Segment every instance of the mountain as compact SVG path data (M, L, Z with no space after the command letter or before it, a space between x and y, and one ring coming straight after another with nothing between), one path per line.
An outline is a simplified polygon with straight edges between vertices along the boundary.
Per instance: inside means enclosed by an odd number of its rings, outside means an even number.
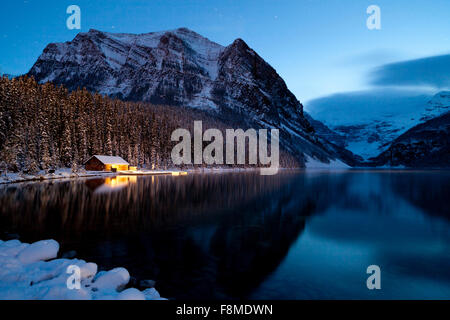
M196 107L216 107L213 102L207 100L209 91L213 86L213 81L218 77L219 67L217 63L220 55L225 48L187 29L181 29L165 32L157 32L137 35L131 34L116 34L103 32L91 29L88 33L79 33L72 41L63 43L52 43L48 45L29 72L40 82L50 81L59 84L64 84L69 90L73 90L80 86L84 86L89 90L125 100L144 101L155 103L180 104L190 104Z
M387 149L377 157L371 160L377 165L401 166L412 167L425 167L450 168L450 110L442 115L433 118L413 127L397 138L391 143ZM447 104L447 111L449 107Z
M353 164L357 161L352 153L316 134L303 112L303 106L289 90L283 80L276 71L242 40L238 39L226 47L217 44L186 28L180 28L175 30L142 34L116 34L92 30L86 33L80 33L70 42L49 44L28 73L41 83L50 81L56 84L62 84L70 90L80 87L124 100L145 101L157 104L178 105L201 109L212 113L223 120L239 121L248 127L279 128L281 146L296 156L303 164L312 158L328 163L338 158L349 164Z
M327 125L332 132L327 132L328 140L344 147L356 154L360 155L366 160L376 156L385 151L392 141L411 128L432 118L441 115L450 109L450 92L446 91L433 95L426 91L413 91L405 89L393 89L381 88L366 91L336 94L331 96L320 98L309 102L306 107L311 116ZM322 130L317 125L313 125L316 130Z

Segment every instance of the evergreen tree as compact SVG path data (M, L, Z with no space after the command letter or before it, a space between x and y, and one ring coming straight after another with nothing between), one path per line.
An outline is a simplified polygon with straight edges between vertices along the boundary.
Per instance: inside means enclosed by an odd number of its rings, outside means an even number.
M10 79L0 76L0 162L6 170L14 171L35 172L63 166L77 170L89 157L95 154L117 155L127 159L130 164L150 168L167 168L172 166L171 157L171 150L174 144L170 140L172 132L177 128L189 128L192 134L193 120L203 119L204 127L212 127L224 130L229 126L198 111L181 107L157 106L146 103L124 102L88 92L85 88L73 91L69 94L66 88L49 83L37 84L33 78L21 77ZM281 152L283 162L286 157L285 163L296 163L292 158Z

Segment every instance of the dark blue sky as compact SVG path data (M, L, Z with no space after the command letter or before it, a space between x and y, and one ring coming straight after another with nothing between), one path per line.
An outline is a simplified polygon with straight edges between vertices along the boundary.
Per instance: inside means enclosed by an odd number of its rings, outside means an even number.
M366 74L374 67L387 63L450 53L450 0L370 0L299 0L283 1L249 0L231 1L199 0L195 1L183 0L178 1L162 0L118 0L102 1L66 0L48 1L27 0L2 2L0 25L0 72L18 74L27 72L47 44L51 42L71 41L79 30L68 30L66 26L66 8L73 3L81 7L81 32L91 28L113 32L141 33L187 27L223 45L228 45L236 38L242 38L276 69L285 80L288 86L301 101L335 92L365 89L369 84ZM366 7L376 3L381 9L381 30L368 30L366 26Z

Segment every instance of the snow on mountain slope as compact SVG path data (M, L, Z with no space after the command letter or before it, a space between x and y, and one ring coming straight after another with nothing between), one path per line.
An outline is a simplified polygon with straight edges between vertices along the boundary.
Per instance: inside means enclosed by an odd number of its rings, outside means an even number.
M181 28L176 30L135 35L131 34L116 34L92 30L86 33L80 33L70 42L49 44L30 71L33 76L41 83L49 81L67 86L69 90L75 90L78 86L83 86L92 91L122 99L140 101L150 101L156 103L183 104L189 103L196 107L215 107L214 103L207 99L207 94L218 73L218 62L219 56L225 48L187 29Z
M303 106L287 87L284 81L273 68L241 39L237 39L231 44L225 47L213 42L186 28L174 30L135 35L131 34L115 34L92 30L86 33L79 33L71 42L48 44L28 74L41 83L49 81L66 86L71 91L83 86L89 90L121 99L135 101L148 101L156 104L179 105L197 108L210 112L225 121L237 119L247 127L280 128L280 143L285 150L296 156L301 164L305 163L305 154L327 163L339 157L346 162L353 162L353 154L317 135L303 113Z
M337 139L341 142L344 138L344 147L367 160L378 155L386 149L389 143L412 127L427 120L445 113L450 107L450 92L443 91L435 95L425 92L413 92L409 90L389 89L378 89L374 90L351 93L338 94L310 101L305 107L312 117L322 122L337 134L328 140L333 141Z
M389 145L388 149L372 160L376 165L389 166L423 167L446 168L450 168L450 110L442 115L430 119L413 127L397 138Z
M324 163L319 161L311 157L307 156L306 163L306 165L305 165L307 169L348 169L351 167L339 160L333 160L328 163Z

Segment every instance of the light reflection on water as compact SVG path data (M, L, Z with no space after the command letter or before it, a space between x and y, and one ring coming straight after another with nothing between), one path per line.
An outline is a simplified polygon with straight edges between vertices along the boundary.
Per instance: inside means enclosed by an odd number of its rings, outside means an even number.
M122 177L73 181L33 183L0 187L0 232L18 234L25 242L51 237L61 242L61 251L77 250L77 257L96 262L105 270L117 266L127 267L132 275L140 279L153 279L157 281L157 288L163 296L177 298L330 299L347 298L446 298L450 298L450 215L448 203L450 184L450 171L358 171L345 172L283 172L275 176L261 176L257 173L194 174L186 176ZM366 267L372 264L380 265L382 272L382 290L369 291L366 287Z

